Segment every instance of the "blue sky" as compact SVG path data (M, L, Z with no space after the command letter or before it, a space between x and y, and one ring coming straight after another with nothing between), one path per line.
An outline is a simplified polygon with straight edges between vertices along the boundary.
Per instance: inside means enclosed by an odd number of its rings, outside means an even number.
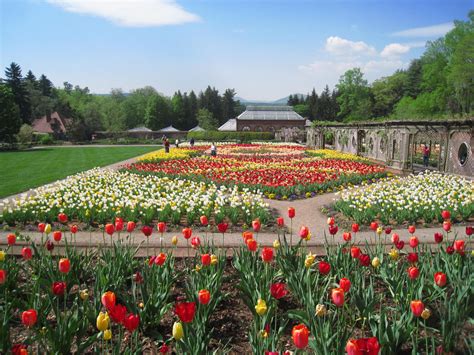
M38 76L44 72L58 87L65 81L91 88L91 92L106 93L112 88L122 88L125 92L148 84L168 96L178 89L185 91L204 89L209 84L222 91L229 87L236 89L238 96L248 99L274 100L295 92L305 93L315 87L318 92L327 84L332 88L345 70L355 66L361 67L369 81L392 73L398 68L406 67L411 59L421 56L426 41L438 38L451 28L454 19L466 20L468 11L474 7L471 0L402 0L398 1L352 0L305 1L295 0L262 1L254 0L56 0L0 0L0 63L3 69L13 61L20 63L25 73L29 68Z

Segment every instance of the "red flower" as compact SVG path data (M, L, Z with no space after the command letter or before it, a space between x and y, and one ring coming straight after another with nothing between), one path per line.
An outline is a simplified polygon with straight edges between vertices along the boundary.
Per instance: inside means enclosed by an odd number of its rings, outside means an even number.
M365 254L360 254L359 258L359 262L361 266L369 266L371 261L369 255Z
M72 234L76 234L78 230L78 229L77 225L74 225L70 226L70 231Z
M284 225L284 221L283 217L278 217L276 221L277 221L277 225L280 227L283 227Z
M331 298L333 303L338 307L342 307L344 303L344 290L341 288L335 288L331 290Z
M39 223L38 226L38 230L40 233L44 233L46 225L45 223Z
M169 352L169 348L166 343L163 343L159 350L160 353L163 354L167 354Z
M139 315L131 314L129 314L124 318L123 323L124 327L131 333L132 333L138 328L140 320Z
M346 347L346 351L348 355L361 355L365 354L372 355L378 355L380 351L380 345L376 337L368 338L351 339L347 342Z
M198 299L199 303L203 305L207 305L209 303L211 296L209 291L205 289L203 289L198 292Z
M297 349L303 349L307 347L308 343L309 335L309 331L307 327L303 324L297 324L299 325L295 325L292 329L292 338L295 345Z
M418 278L419 274L419 269L416 267L412 266L408 268L407 272L410 279L413 280L417 278Z
M23 344L17 344L13 346L11 350L12 354L13 355L28 355L27 346Z
M413 264L417 262L418 262L419 258L418 259L418 254L416 253L408 253L407 258L408 261Z
M54 241L59 242L60 242L62 238L62 234L61 231L54 231L53 233L53 237Z
M410 305L412 312L415 316L416 317L420 317L425 307L422 301L420 300L415 300L411 301Z
M65 274L69 273L70 269L70 260L67 258L62 258L59 260L58 267L60 272Z
M471 236L474 232L474 230L473 226L466 226L466 234L467 236Z
M399 242L395 244L396 248L400 250L403 249L405 244L404 241L400 240L402 241L399 241Z
M448 246L446 249L446 253L450 255L451 255L453 254L455 250L454 250L453 246Z
M16 242L16 238L15 234L8 234L7 237L7 244L10 246L14 245Z
M444 221L443 224L443 229L447 232L449 232L451 229L451 222L449 221Z
M141 284L143 281L144 280L143 277L139 271L137 271L134 276L134 282L138 284Z
M127 313L127 310L125 306L120 304L116 304L116 305L108 309L108 313L113 322L120 324L122 324L123 323Z
M300 228L299 235L302 239L306 239L308 237L309 233L309 228L305 226L303 226Z
M345 232L344 231L343 236L344 241L349 242L351 239L351 233L349 232Z
M66 287L66 283L64 282L53 282L52 287L52 293L57 296L61 296L65 293Z
M30 309L23 312L22 311L21 318L22 322L25 326L30 327L34 325L37 321L37 311L33 309Z
M201 244L200 238L196 236L191 239L191 244L194 249L197 249Z
M375 232L378 228L378 223L376 222L371 222L370 227L371 230Z
M167 257L165 253L161 253L155 257L154 262L157 265L162 266L165 262Z
M208 224L208 220L207 216L203 215L200 218L200 222L203 226L207 226Z
M101 301L104 307L108 310L112 309L116 304L116 298L115 293L111 291L108 291L104 293L101 298Z
M395 232L392 236L392 242L395 246L400 240L399 235L396 233Z
M24 247L23 249L22 247L22 251L21 253L24 260L30 260L32 257L32 250L28 247Z
M417 237L415 236L411 236L413 237L410 237L409 243L410 247L415 248L419 245L419 241Z
M132 233L134 230L136 226L136 223L134 221L130 221L128 222L127 223L127 231L128 233Z
M249 231L246 231L242 233L245 244L249 239L253 239L253 233Z
M463 240L455 240L453 246L454 250L459 253L464 253L465 247L465 241Z
M343 289L345 293L349 292L351 285L351 283L349 279L345 278L341 278L339 282L339 287Z
M329 217L327 221L327 224L331 226L335 224L335 220L334 217Z
M45 244L47 250L50 251L54 250L54 244L51 240L47 240Z
M287 291L285 283L273 283L270 287L270 292L272 296L276 299L279 299L283 297L288 294L288 289Z
M254 252L257 250L257 244L256 240L252 239L248 239L246 243L248 250Z
M175 313L179 318L182 322L187 323L192 322L195 314L196 309L196 305L195 302L177 302L175 306Z
M442 233L437 232L434 234L434 238L435 242L439 244L440 243L443 241L443 237Z
M67 215L63 213L59 213L58 216L58 221L62 223L67 223L68 219Z
M326 275L330 272L331 268L331 267L329 263L324 261L320 261L318 265L318 267L320 274L325 275Z
M153 230L154 229L150 226L144 225L146 226L143 226L141 230L143 234L147 237L148 237L152 234Z
M289 207L288 210L288 217L291 219L295 217L295 209L293 207Z
M338 231L338 226L336 225L333 225L329 226L329 232L331 235L335 235Z
M446 285L447 281L447 277L445 273L441 272L436 272L434 275L434 280L436 285L440 287L444 287Z
M254 232L258 233L260 231L261 227L261 223L259 219L257 219L252 221L252 227L254 231Z
M228 224L224 222L222 222L217 225L218 230L220 233L224 233L226 232L228 228Z
M115 230L115 228L113 224L111 224L109 223L105 225L105 232L110 236L112 236Z
M122 231L124 227L124 223L122 218L118 217L116 217L115 222L115 230L118 232Z
M359 224L355 223L353 224L352 225L352 231L353 233L357 233L359 230Z
M359 247L353 246L353 248L352 246L350 250L351 252L351 257L355 259L355 258L359 258L359 257L361 253L361 251Z
M451 214L450 211L447 210L443 210L441 213L442 218L445 220L449 220L451 218Z
M414 225L410 225L409 227L408 225L408 231L410 234L414 234L416 230L415 226Z
M210 254L202 254L201 257L201 262L203 266L209 266L211 262L211 258Z
M157 225L157 229L159 233L164 233L166 230L166 226L165 222L158 222Z
M385 230L385 234L388 235L391 233L392 229L391 227L386 227Z
M182 231L182 233L185 239L187 239L191 238L192 234L192 229L190 228L184 228Z
M5 283L6 282L7 274L6 270L2 269L0 269L0 285Z
M273 249L268 247L264 247L262 250L262 254L261 255L263 262L269 263L272 261L273 257Z

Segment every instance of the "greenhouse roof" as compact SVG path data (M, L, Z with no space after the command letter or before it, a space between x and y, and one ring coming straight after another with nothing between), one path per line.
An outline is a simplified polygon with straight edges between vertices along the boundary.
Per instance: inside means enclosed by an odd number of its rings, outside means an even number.
M236 118L239 120L293 120L303 121L305 120L302 116L295 112L291 106L248 106L246 110Z

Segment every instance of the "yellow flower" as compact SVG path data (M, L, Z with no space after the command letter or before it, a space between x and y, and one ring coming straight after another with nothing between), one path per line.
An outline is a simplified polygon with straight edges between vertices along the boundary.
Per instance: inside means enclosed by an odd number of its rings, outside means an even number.
M212 254L211 257L211 265L216 265L218 262L218 257L216 255Z
M2 250L0 250L0 261L4 261L5 259L6 253Z
M389 253L390 258L395 261L399 258L399 252L395 249L391 249L391 251Z
M100 312L98 316L96 321L96 325L99 331L105 331L109 326L109 317L107 313L101 312Z
M374 268L378 268L379 267L381 263L379 258L378 257L374 257L372 260L372 265Z
M316 316L321 317L325 316L327 314L327 310L326 306L322 304L317 304L315 312Z
M142 302L141 301L138 305L139 308L143 309L144 307L144 303Z
M81 300L85 301L87 300L89 296L88 291L89 290L85 289L80 291L80 296Z
M273 248L275 249L279 249L280 247L280 242L277 240L276 239L273 243Z
M177 236L173 236L171 241L173 245L177 246L176 245L178 244L178 238Z
M46 224L44 231L47 235L51 232L51 226L50 224Z
M261 299L259 299L256 306L255 307L256 313L261 316L263 316L267 311L267 306L265 301Z
M306 268L310 268L314 262L315 258L315 256L313 254L309 253L306 257L305 262L305 266Z
M173 325L172 331L172 335L175 340L177 341L181 340L184 336L184 333L182 324L179 322L175 322Z
M261 330L260 332L260 336L263 338L267 338L268 336L268 332L265 330Z
M383 230L383 228L382 227L378 227L376 231L377 235L381 236L380 235L382 234Z
M103 336L104 340L108 341L109 340L112 338L112 333L110 329L106 329L104 332Z
M201 270L201 266L200 265L196 265L195 267L195 271L198 272Z
M431 315L431 313L429 309L426 308L422 311L421 316L424 320L427 320Z

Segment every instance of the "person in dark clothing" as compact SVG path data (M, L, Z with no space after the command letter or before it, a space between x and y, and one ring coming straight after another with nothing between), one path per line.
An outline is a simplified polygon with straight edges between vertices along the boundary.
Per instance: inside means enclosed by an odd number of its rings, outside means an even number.
M194 147L195 140L193 139L195 138L191 138L190 141L190 146L193 147Z
M168 139L165 139L164 145L165 149L165 153L169 153L170 149L170 143Z

